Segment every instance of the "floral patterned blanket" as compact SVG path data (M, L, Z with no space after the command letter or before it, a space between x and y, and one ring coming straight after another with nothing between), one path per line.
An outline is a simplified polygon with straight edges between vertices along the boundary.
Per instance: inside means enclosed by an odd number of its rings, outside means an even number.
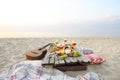
M39 60L37 61L23 61L14 65L10 66L8 70L4 73L0 75L0 80L101 80L99 75L95 73L91 72L86 74L82 76L78 75L76 78L72 77L71 77L60 71L56 69L44 68L42 67L41 62L43 61Z

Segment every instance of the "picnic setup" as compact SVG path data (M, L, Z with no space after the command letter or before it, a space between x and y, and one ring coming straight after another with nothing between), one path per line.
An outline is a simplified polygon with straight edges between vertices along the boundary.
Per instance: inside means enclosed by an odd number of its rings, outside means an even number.
M92 72L90 72L82 76L78 75L76 78L68 76L63 72L70 71L80 71L87 70L87 66L96 64L98 65L104 62L105 60L103 58L96 55L94 53L92 50L84 48L78 48L76 42L67 42L69 41L65 39L63 42L56 41L52 43L49 43L38 49L36 49L28 51L25 53L26 61L21 62L10 67L6 73L7 74L0 75L0 79L11 80L63 80L61 79L66 80L102 80L100 76L96 73Z
M70 44L65 44L58 47L57 45L53 44L51 45L49 49L47 54L46 55L43 59L42 64L44 66L53 66L53 68L60 69L58 70L65 71L75 71L82 70L86 70L87 66L87 64L91 61L81 53L79 51L75 46L76 46L76 43L73 44L72 45Z
M64 40L64 41L61 45L60 42L57 41L53 43L50 43L46 45L39 49L36 49L32 51L28 51L26 54L26 59L29 60L42 60L42 66L53 66L51 67L56 68L62 71L72 71L85 70L87 69L87 65L92 64L100 64L105 61L104 59L95 55L94 55L92 50L84 49L79 49L77 48L77 44L76 42L68 43L67 40ZM49 47L47 50L46 47Z

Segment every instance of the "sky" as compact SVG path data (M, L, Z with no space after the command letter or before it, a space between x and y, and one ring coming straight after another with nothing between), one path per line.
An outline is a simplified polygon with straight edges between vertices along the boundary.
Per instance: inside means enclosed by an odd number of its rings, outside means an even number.
M115 36L120 37L120 0L1 0L0 3L0 37L27 37L31 36L35 37L69 37L94 36L105 36L109 37L110 36L117 37Z

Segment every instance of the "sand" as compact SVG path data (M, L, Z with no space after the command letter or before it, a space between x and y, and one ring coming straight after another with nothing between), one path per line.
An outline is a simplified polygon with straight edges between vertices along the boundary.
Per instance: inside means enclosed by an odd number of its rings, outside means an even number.
M101 75L103 79L104 80L120 80L119 77L120 79L120 38L65 38L68 39L70 41L75 41L79 44L77 45L84 48L89 48L93 50L95 54L104 58L107 61L100 65L89 65L87 70L85 71L73 71L64 72L67 74L74 77L78 75L82 75L88 72L95 72ZM53 41L58 40L62 41L64 39L62 38L0 38L0 73L3 73L9 66L19 62L25 60L25 53L26 51L41 47L42 46L50 42L55 42Z

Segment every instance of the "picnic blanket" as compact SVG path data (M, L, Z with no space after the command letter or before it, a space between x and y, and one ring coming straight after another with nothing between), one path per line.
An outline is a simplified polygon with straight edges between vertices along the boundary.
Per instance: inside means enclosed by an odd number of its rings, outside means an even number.
M42 61L40 60L38 61L23 61L14 65L10 66L8 70L4 73L0 75L0 80L101 80L99 75L93 72L88 73L82 76L81 77L78 73L78 76L76 78L72 77L71 77L60 71L56 69L52 69L54 70L52 72L51 69L42 67L41 63Z
M106 61L106 60L99 56L95 55L93 51L91 49L85 48L78 48L80 51L81 52L88 58L89 58L89 59L92 65L93 64L100 64Z
M94 53L91 49L85 48L78 47L80 48L77 49L81 50L79 51L86 55L87 54L93 54Z
M89 58L92 64L99 64L105 62L105 61L106 60L101 57L94 54L86 54L85 56Z

